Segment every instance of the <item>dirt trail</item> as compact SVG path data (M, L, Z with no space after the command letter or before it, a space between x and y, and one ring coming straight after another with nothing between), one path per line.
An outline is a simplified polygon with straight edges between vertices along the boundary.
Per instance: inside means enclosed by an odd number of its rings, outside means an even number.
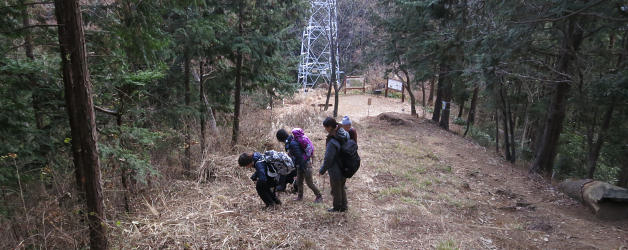
M355 95L341 96L340 115L349 115L357 122L362 168L348 183L349 212L345 213L329 213L324 210L331 205L327 176L316 176L315 181L325 194L325 204L314 204L312 191L306 189L304 202L293 202L290 194L282 194L280 198L284 204L273 210L261 210L262 204L256 195L254 186L248 178L252 170L225 168L219 172L217 182L208 185L181 181L159 195L152 203L161 214L147 213L135 216L120 226L121 246L145 248L269 248L330 249L344 248L359 249L457 249L619 249L628 246L628 222L606 222L596 219L582 206L556 191L546 183L528 178L525 171L512 166L484 148L441 129L424 119L409 117L409 105L397 99ZM308 132L317 149L317 159L322 159L325 135L322 130L314 130ZM396 126L375 116L388 111L403 113L390 116L401 120ZM217 165L232 164L234 156L214 159ZM373 102L367 118L367 99L371 97Z

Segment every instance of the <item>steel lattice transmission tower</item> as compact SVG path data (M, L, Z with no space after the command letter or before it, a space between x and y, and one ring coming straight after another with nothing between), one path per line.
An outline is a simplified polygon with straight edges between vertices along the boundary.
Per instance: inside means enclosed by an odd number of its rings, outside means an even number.
M332 63L330 36L333 36L333 39L337 45L337 23L336 0L310 0L311 8L308 23L303 32L301 49L298 82L303 88L314 87L320 80L329 83L331 79L331 67ZM338 85L340 72L338 65L339 65L338 46L335 46L336 83Z

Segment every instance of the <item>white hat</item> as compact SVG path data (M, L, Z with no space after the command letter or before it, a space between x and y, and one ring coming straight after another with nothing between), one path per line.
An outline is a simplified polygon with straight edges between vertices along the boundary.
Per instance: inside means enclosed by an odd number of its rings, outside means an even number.
M351 125L352 123L349 117L348 116L344 116L341 122L342 125Z

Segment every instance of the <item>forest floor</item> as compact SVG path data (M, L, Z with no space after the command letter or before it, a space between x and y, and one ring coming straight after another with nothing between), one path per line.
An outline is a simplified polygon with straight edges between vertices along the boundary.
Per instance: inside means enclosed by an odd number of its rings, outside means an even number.
M357 129L362 166L355 176L347 182L349 209L347 213L329 213L325 210L331 206L331 200L328 176L314 176L315 182L324 194L324 204L315 204L312 192L306 186L305 199L299 202L292 201L293 195L282 193L279 198L284 202L279 208L265 210L255 191L254 183L248 179L253 170L236 167L237 151L227 155L214 155L210 162L217 167L215 180L209 184L188 180L177 180L157 191L153 197L147 197L145 210L131 215L128 220L114 223L112 246L116 248L228 248L369 249L620 249L628 247L628 221L604 221L597 219L583 206L562 194L545 181L528 176L527 170L515 167L493 152L455 134L441 129L426 119L409 116L409 104L396 99L364 95L341 95L339 115L350 115ZM324 129L319 125L324 112L305 129L317 148L315 169L319 168L324 149ZM325 103L321 96L313 96L306 101L285 105L273 111L280 114L276 119L300 110L296 107L311 108L311 104ZM372 105L367 105L367 98L372 98Z

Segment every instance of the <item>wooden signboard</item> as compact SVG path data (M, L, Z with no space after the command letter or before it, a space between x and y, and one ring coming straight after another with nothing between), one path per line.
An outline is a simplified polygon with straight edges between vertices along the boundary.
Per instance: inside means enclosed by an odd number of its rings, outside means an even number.
M348 89L349 90L362 90L364 94L365 92L365 81L364 77L356 76L346 76L343 83L344 87L344 93L346 94Z
M398 80L392 79L387 79L387 82L385 92L385 97L387 97L387 94L389 90L392 91L396 91L401 92L402 96L402 102L404 102L404 86L402 82Z

